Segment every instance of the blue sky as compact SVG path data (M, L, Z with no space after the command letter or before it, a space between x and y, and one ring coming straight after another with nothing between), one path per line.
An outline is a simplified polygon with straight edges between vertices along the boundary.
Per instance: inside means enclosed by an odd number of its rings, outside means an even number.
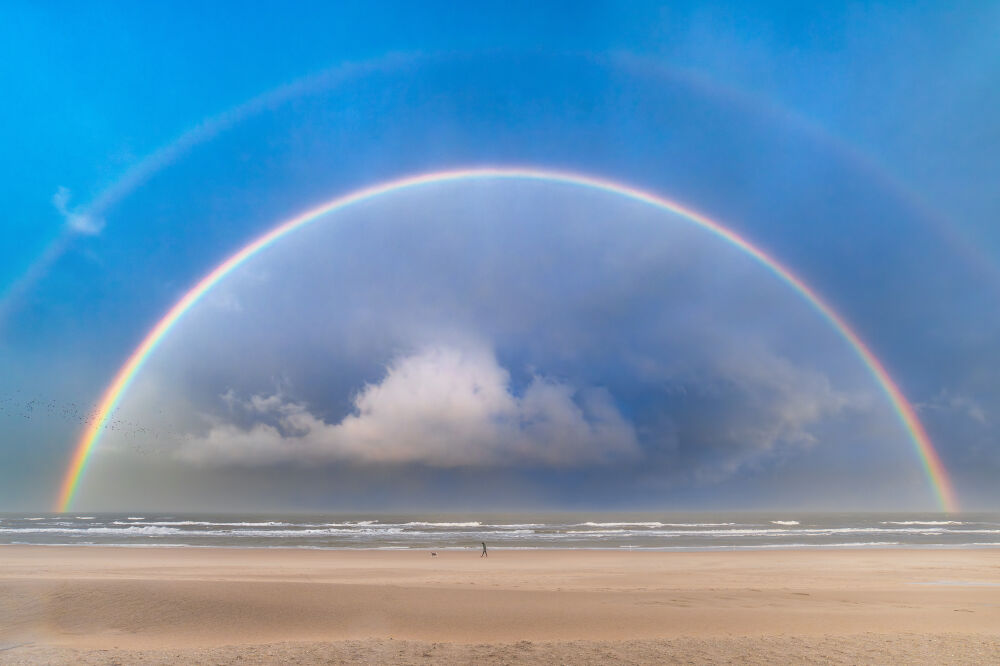
M535 165L603 176L668 195L712 216L764 247L824 295L875 350L917 408L968 507L997 507L998 316L998 170L1000 48L993 33L1000 11L996 3L859 3L808 9L792 4L502 3L459 9L447 4L244 6L9 3L0 12L1 160L4 242L0 247L0 433L0 506L35 508L49 505L86 411L142 336L184 291L223 258L278 221L351 189L411 173L470 165ZM460 509L472 489L485 505L713 508L763 506L926 508L932 499L893 413L849 349L793 293L737 253L679 223L621 201L555 189L498 185L432 188L335 219L280 244L232 277L158 351L121 408L122 429L109 435L82 488L81 503L91 507L350 508L413 506ZM487 386L494 400L436 414L464 386ZM500 421L545 425L497 431L482 428ZM387 440L395 447L389 461L369 454Z

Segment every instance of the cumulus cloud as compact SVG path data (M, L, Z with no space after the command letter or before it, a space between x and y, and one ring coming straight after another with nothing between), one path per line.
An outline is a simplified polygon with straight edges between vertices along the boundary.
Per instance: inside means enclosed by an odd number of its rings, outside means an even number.
M205 435L190 438L179 451L180 458L195 463L259 465L287 462L311 462L416 463L439 467L540 465L571 466L637 459L640 452L634 427L622 416L607 390L591 387L579 389L563 382L535 375L519 395L512 390L510 373L499 364L493 352L487 349L434 346L391 362L381 382L365 385L354 398L353 411L338 423L328 423L302 403L286 399L281 393L241 400L229 392L223 398L231 408L251 417L249 426L217 419Z
M99 234L105 225L104 220L81 211L79 207L69 207L70 193L68 188L60 186L52 198L52 203L56 209L63 217L67 226L75 232L90 235Z

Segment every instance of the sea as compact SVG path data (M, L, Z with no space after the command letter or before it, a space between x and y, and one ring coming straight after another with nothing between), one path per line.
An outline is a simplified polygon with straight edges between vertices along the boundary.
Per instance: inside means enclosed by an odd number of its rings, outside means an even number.
M607 513L585 512L549 514L319 514L297 515L152 513L0 514L0 544L69 545L140 547L210 547L403 550L410 549L448 550L479 549L483 541L492 549L582 549L688 551L790 549L939 548L1000 548L1000 513L925 514L831 513L772 512L754 513Z

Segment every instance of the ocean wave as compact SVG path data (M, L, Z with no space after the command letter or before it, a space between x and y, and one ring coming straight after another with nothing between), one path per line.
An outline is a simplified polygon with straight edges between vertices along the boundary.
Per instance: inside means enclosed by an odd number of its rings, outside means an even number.
M593 527L662 527L666 524L659 522L583 522L572 526Z
M482 523L478 521L462 522L428 522L414 521L400 524L405 527L482 527Z
M37 534L151 536L180 535L213 538L277 538L304 539L322 537L340 537L352 539L391 537L443 540L469 538L471 523L439 523L415 521L409 523L368 525L339 523L340 527L327 526L305 527L303 523L254 522L163 521L147 523L114 521L107 525L82 525L70 521L34 526L0 526L0 534ZM627 537L673 539L678 538L711 540L754 538L771 540L801 537L821 538L842 535L905 535L920 536L1000 534L1000 529L947 529L921 526L845 527L730 527L681 529L640 527L606 527L587 529L568 529L564 526L552 526L551 530L522 527L511 529L512 525L501 529L493 528L474 531L494 539L516 539L529 536L551 542L563 539L571 541L586 537L616 539Z
M623 534L627 532L631 532L630 530L620 529L609 529L607 530L568 530L564 532L554 534L551 536L559 536L565 534L589 534L593 535L600 534L604 535L611 534Z
M555 527L551 524L539 523L528 523L506 524L487 524L482 525L483 528L504 530L511 529L524 529L547 528Z
M759 536L771 537L792 536L828 536L840 534L905 534L928 535L954 534L964 531L920 528L858 527L832 528L807 528L781 527L765 528L736 527L729 529L703 529L681 530L670 529L614 530L615 532L626 533L636 536L709 537L715 538L724 537ZM595 530L590 533L609 533L613 530ZM581 531L568 530L564 533L581 533Z
M737 523L727 522L729 523L663 523L662 526L667 527L714 527L733 526Z
M204 526L213 527L217 526L222 527L263 527L286 526L295 526L295 523L277 522L272 521L266 522L221 522L199 521L150 521L142 524L152 526ZM120 521L115 521L111 524L120 525L125 525L136 524ZM142 520L129 518L128 520Z
M0 534L10 533L29 534L36 533L51 534L74 535L141 535L148 536L171 535L180 534L181 530L166 527L146 526L134 526L123 528L101 527L81 527L77 528L57 527L4 528L0 528Z
M219 537L230 537L295 538L325 536L347 536L351 537L380 536L398 534L403 534L403 530L399 528L359 529L339 528L304 528L306 529L280 530L246 529L232 530L190 531L190 534Z
M772 520L776 511L754 515L714 515L648 514L571 514L447 515L433 516L411 515L383 516L339 514L318 515L160 514L40 515L0 514L0 543L130 545L247 548L386 549L467 549L484 540L491 546L505 549L700 550L896 547L931 548L1000 548L1000 519L991 516L953 515L818 515L797 521L787 516Z
M0 528L0 536L7 533L30 534L91 535L126 536L194 536L212 538L253 537L270 538L275 537L286 538L328 536L379 536L389 534L399 534L403 532L400 528L379 531L339 529L333 528L318 529L274 530L251 529L215 530L187 530L174 527L147 525L134 525L126 527L81 527L77 528L51 527Z
M733 522L713 523L667 523L655 521L649 521L647 522L588 522L573 524L572 527L622 527L626 528L631 527L647 528L651 529L665 527L720 527L737 525Z
M958 529L956 530L947 530L946 534L1000 534L1000 529Z

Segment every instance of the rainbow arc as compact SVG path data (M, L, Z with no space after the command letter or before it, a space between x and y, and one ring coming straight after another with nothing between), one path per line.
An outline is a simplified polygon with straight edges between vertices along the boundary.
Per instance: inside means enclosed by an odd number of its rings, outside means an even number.
M534 168L471 168L428 173L382 183L346 194L281 223L249 243L218 265L177 301L147 334L121 367L103 394L97 408L96 417L80 436L65 474L56 505L57 511L68 511L90 460L111 415L145 362L178 321L211 289L236 268L286 235L323 217L358 203L391 193L435 183L492 179L530 180L571 185L617 194L680 216L744 252L786 284L822 316L853 349L882 390L909 436L940 507L949 512L957 510L958 505L950 479L938 453L911 405L879 359L839 314L809 286L767 253L723 225L672 200L609 180L580 174Z

